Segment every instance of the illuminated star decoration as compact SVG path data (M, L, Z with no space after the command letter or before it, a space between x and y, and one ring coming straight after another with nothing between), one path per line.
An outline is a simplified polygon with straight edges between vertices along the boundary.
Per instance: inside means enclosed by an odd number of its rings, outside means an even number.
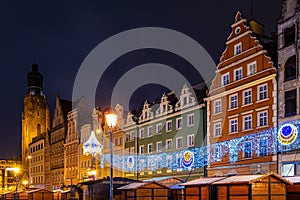
M92 131L90 136L88 140L83 144L83 153L86 154L91 154L93 155L97 153L101 153L102 151L102 146L98 141L95 135L95 133L96 132Z

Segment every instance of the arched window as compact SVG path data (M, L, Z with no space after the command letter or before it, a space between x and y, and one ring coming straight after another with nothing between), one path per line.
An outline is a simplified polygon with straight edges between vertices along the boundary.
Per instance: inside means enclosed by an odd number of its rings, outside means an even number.
M292 80L296 78L296 57L295 55L291 57L286 61L285 66L284 75L285 81L287 81Z

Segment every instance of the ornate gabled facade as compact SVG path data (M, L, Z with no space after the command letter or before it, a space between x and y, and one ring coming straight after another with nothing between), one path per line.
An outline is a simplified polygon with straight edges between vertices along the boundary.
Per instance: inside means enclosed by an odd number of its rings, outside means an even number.
M228 174L245 174L266 173L276 170L276 163L272 157L276 143L276 139L273 134L273 128L277 126L276 73L276 69L267 52L264 47L272 45L272 39L265 36L263 26L257 22L253 21L250 22L250 27L246 25L246 18L245 20L239 11L235 18L235 22L231 25L232 31L226 42L226 48L221 57L217 68L215 77L212 83L207 101L207 134L209 154L208 176ZM264 40L271 43L263 43Z
M28 73L27 78L28 82L27 87L27 92L24 98L24 107L22 115L22 161L25 168L28 166L29 145L32 141L33 138L45 132L50 129L50 117L48 105L46 100L46 96L43 93L43 77L39 70L38 66L35 62L32 66L32 70Z
M296 0L284 0L280 18L277 25L278 35L278 84L279 88L278 99L279 104L278 108L279 122L279 128L286 124L293 124L299 131L300 109L300 72L299 74L300 66L300 52L299 48L300 34L300 2ZM299 150L299 136L297 142L291 143L282 146L279 153L279 172L284 176L295 176L300 175L300 156L298 152Z
M140 116L136 117L133 113L128 113L126 122L124 127L125 137L125 156L124 165L126 171L125 176L129 178L138 179L146 179L151 177L169 176L173 175L178 177L187 178L191 170L193 170L193 176L203 176L206 157L204 148L205 128L205 105L196 100L196 96L192 89L185 84L179 94L179 101L173 92L163 94L159 102L151 104L147 101L145 102L142 110ZM184 154L189 154L188 158L193 157L194 164L192 168L184 166ZM139 119L134 122L133 118Z
M51 173L50 177L51 181L51 189L57 189L61 187L64 183L64 146L68 128L67 117L68 112L71 111L72 107L72 102L67 100L61 99L57 94L56 98L53 116L50 138L50 169Z

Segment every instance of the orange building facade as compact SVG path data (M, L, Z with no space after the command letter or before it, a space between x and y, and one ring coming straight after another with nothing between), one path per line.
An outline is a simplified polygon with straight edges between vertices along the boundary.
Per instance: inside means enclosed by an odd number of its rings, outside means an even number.
M277 106L276 95L276 69L264 46L266 41L273 41L264 34L263 26L255 21L251 21L249 26L246 25L246 20L242 18L241 13L237 12L235 22L231 25L232 31L226 42L226 48L221 57L212 83L207 101L208 112L207 113L207 139L209 148L208 169L207 167L208 176L214 176L228 174L250 174L265 173L276 170L275 158L271 149L275 145L270 143L268 132L274 127L276 127L277 118L276 111Z

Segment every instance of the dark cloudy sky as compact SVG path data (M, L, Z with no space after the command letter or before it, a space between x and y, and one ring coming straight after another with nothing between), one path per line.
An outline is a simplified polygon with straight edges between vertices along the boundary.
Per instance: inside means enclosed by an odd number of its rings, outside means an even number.
M85 57L94 47L107 38L122 31L134 28L152 26L170 28L181 32L191 37L200 43L209 53L216 62L225 48L225 42L230 32L230 26L237 11L240 10L245 18L250 19L250 0L224 0L194 1L140 1L126 0L117 2L105 1L27 1L0 1L0 42L1 90L0 158L6 158L20 154L21 114L23 107L23 98L26 91L26 75L31 69L31 63L37 62L44 77L44 91L46 95L52 112L56 94L59 93L62 98L71 99L72 87L77 71ZM266 25L267 32L276 31L276 23L280 13L282 0L253 0L253 18ZM135 62L150 62L152 58L150 58L137 51L137 55L131 54L122 58L122 65L129 65ZM153 57L158 63L160 57L157 51ZM175 63L177 58L173 58Z

